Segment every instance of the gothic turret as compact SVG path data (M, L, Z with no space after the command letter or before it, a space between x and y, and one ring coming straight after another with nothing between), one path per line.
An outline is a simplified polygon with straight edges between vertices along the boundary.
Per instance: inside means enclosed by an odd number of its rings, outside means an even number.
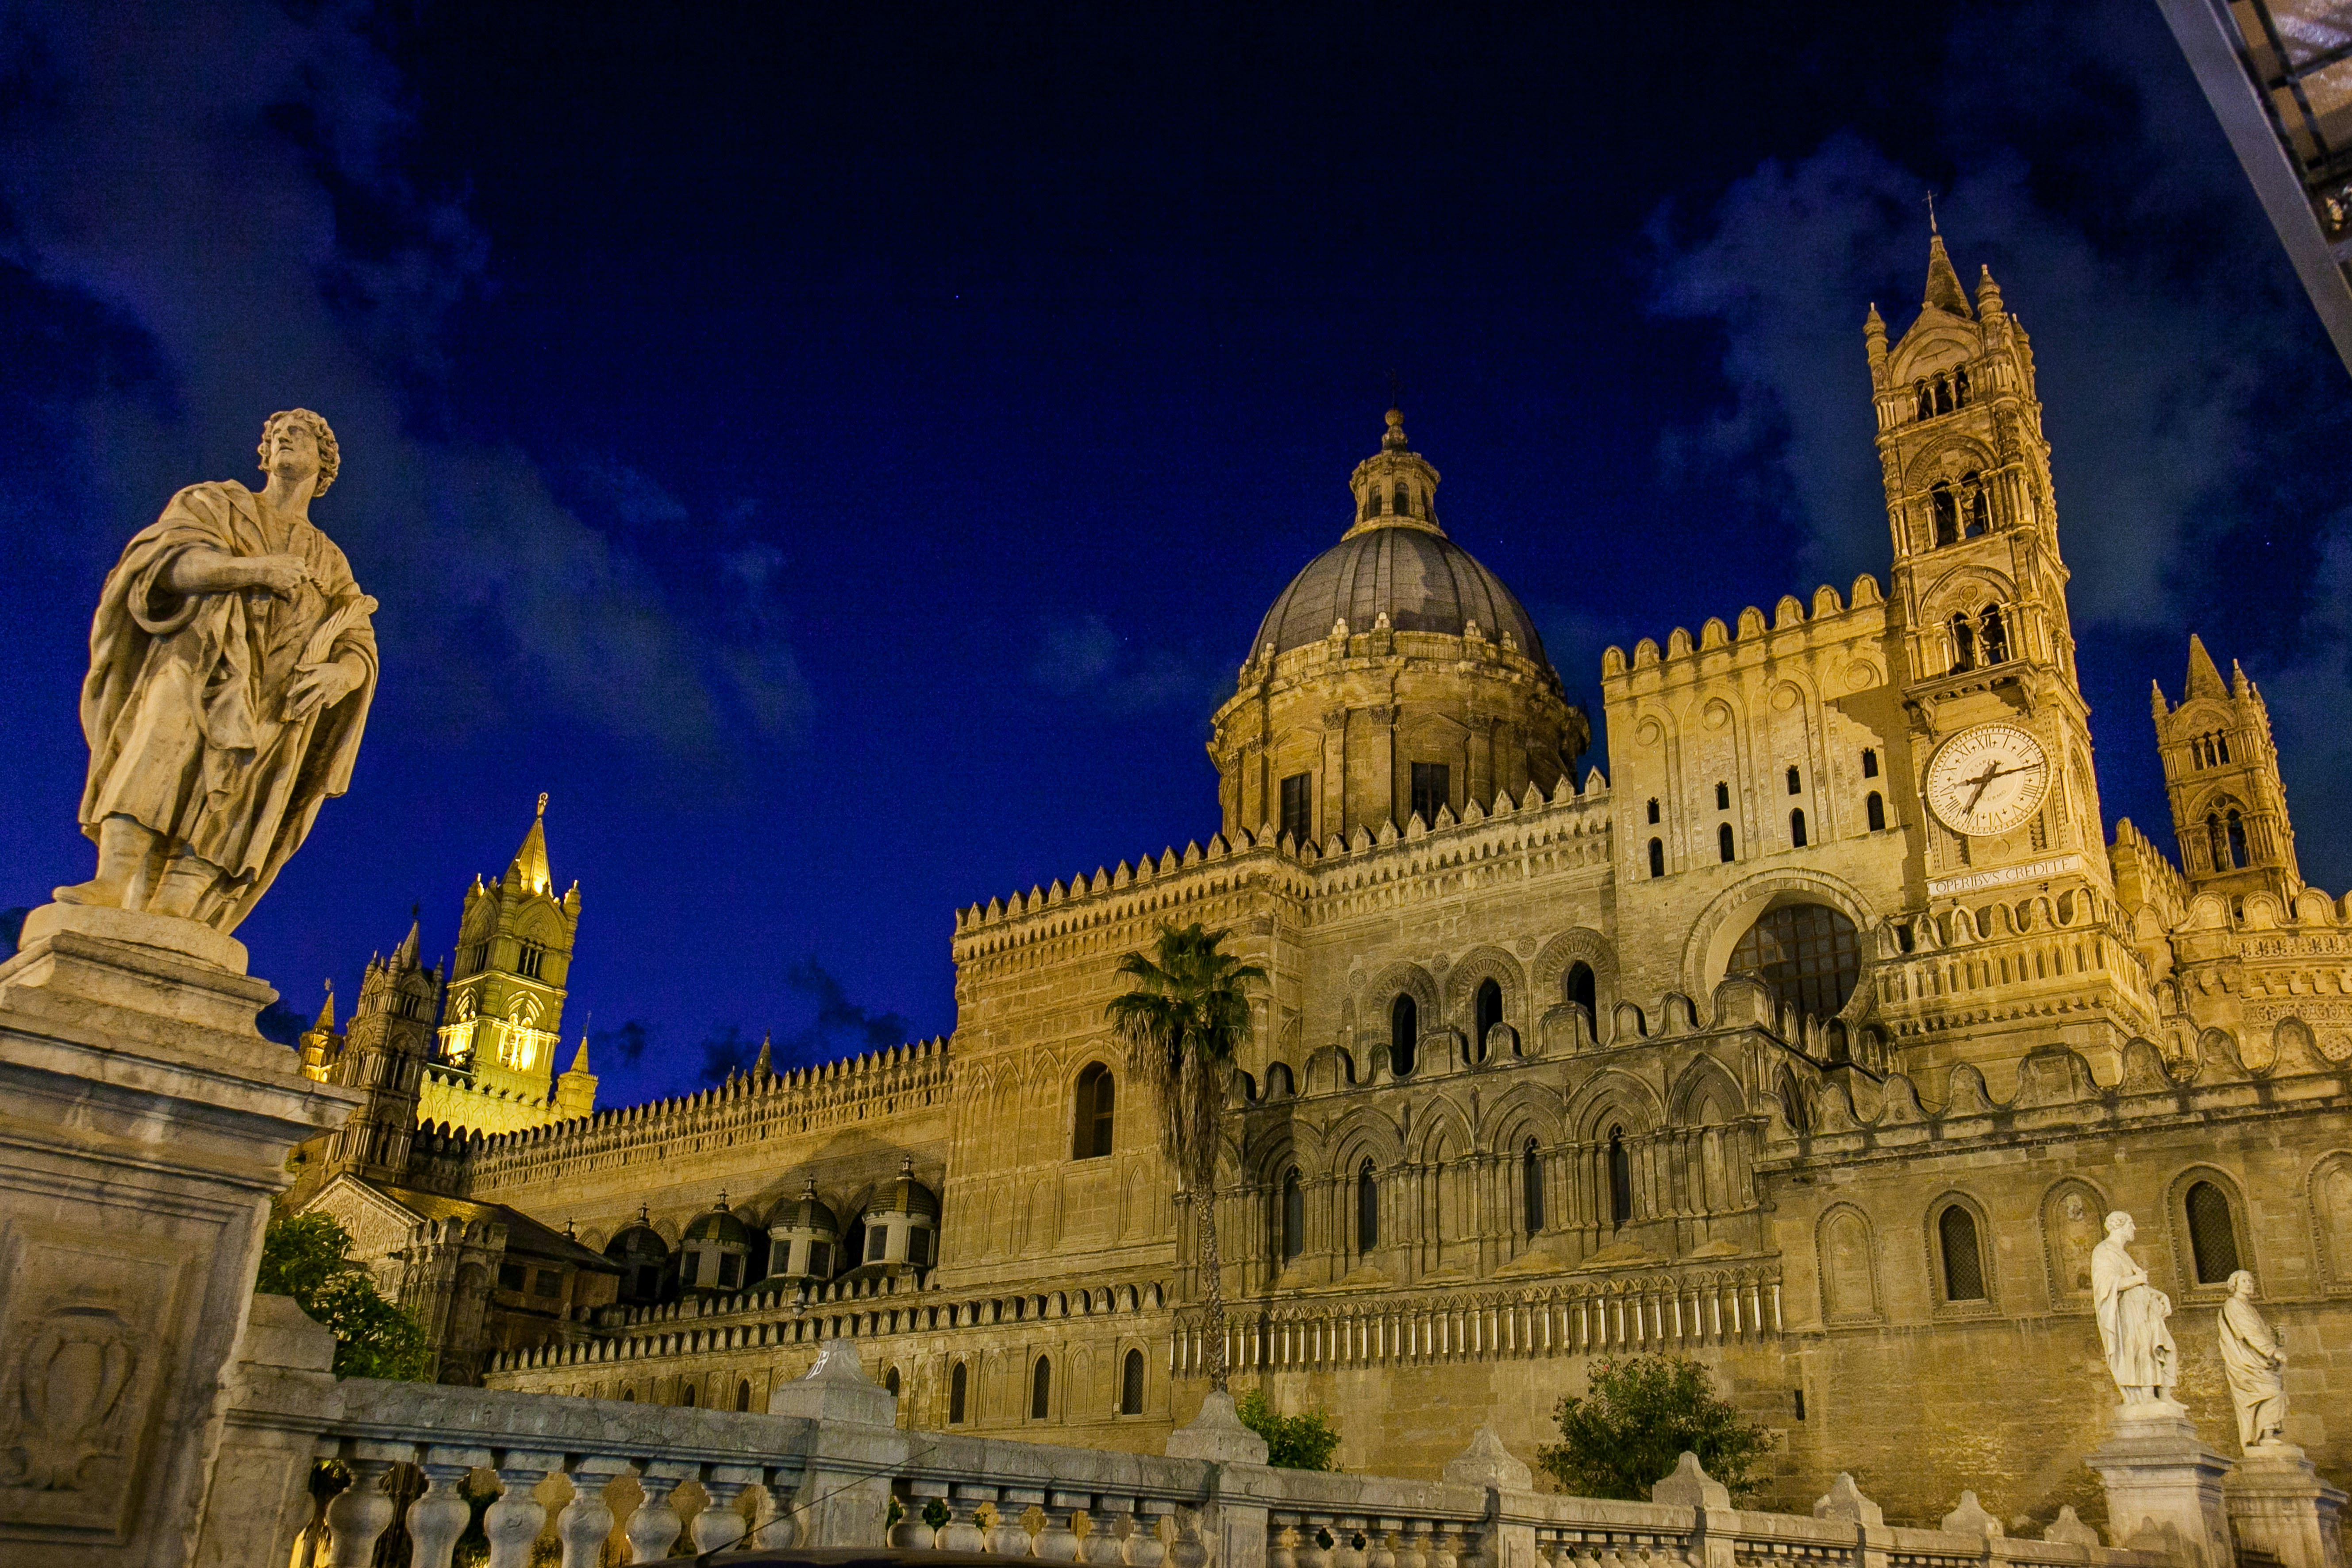
M550 1100L555 1072L553 1066L580 906L577 883L559 897L553 892L544 826L547 795L541 795L537 813L504 874L493 884L478 879L466 895L447 1009L440 1032L442 1064L471 1078L476 1087L542 1105Z
M2178 708L2170 707L2159 684L2152 691L2152 710L2184 872L2196 892L2214 891L2236 900L2254 892L2268 893L2284 912L2304 887L2265 703L2254 685L2235 663L2227 686L2200 637L2191 635L2183 697Z

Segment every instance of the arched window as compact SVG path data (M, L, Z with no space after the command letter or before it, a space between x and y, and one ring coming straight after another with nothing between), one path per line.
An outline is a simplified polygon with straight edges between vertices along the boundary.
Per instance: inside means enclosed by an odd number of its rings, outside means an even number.
M1728 810L1730 804L1730 795L1727 784L1719 780L1715 787L1716 805L1717 810Z
M1937 1226L1944 1271L1945 1300L1951 1301L1979 1301L1988 1300L1978 1228L1973 1214L1958 1203L1948 1205L1937 1218Z
M1488 1037L1490 1031L1503 1021L1503 1000L1500 987L1493 978L1481 981L1475 994L1474 1002L1475 1036L1473 1048L1475 1059L1484 1060L1489 1048Z
M1114 1124L1115 1079L1104 1063L1091 1063L1078 1074L1075 1095L1072 1158L1077 1160L1104 1157L1112 1153Z
M1969 394L1969 376L1964 367L1956 367L1953 375L1953 395L1955 407L1965 407Z
M1952 388L1949 378L1938 377L1936 383L1936 409L1938 414L1947 413L1953 411Z
M697 1403L697 1389L691 1384L685 1384L680 1389L679 1406L687 1408L694 1408Z
M1583 1011L1589 1024L1597 1018L1597 988L1595 973L1591 966L1580 960L1570 965L1564 982L1564 987L1567 1002Z
M2231 868L2244 868L2249 863L2247 839L2242 816L2238 809L2232 808L2226 813L2227 839Z
M751 1399L751 1386L748 1380L739 1381L735 1407L738 1413L746 1413L750 1411ZM891 1392L896 1393L895 1381Z
M2217 871L2230 868L2229 849L2227 836L2220 814L2210 812L2206 821L2208 843L2212 868Z
M1801 807L1790 812L1790 835L1792 847L1801 848L1807 847L1807 827L1805 815Z
M1965 613L1954 613L1948 623L1953 656L1952 671L1957 673L1972 669L1976 667L1976 641L1974 628L1970 619Z
M1140 1349L1129 1349L1123 1357L1119 1411L1121 1415L1136 1415L1143 1413L1145 1384L1145 1361Z
M1281 1256L1285 1262L1298 1258L1304 1251L1305 1226L1304 1193L1296 1168L1286 1171L1281 1188Z
M1356 1180L1357 1233L1357 1249L1360 1254L1370 1254L1379 1245L1379 1194L1374 1165L1368 1156L1360 1165Z
M1269 1100L1288 1098L1295 1094L1295 1081L1293 1073L1286 1064L1276 1062L1270 1065L1267 1070L1267 1087L1266 1097Z
M1984 661L1987 665L1996 665L2007 661L2010 657L2007 629L2002 611L1997 604L1985 608L1982 618L1982 644Z
M1728 823L1719 826L1717 837L1718 840L1719 859L1727 864L1735 859L1735 837L1732 826Z
M1786 785L1788 795L1794 795L1801 794L1802 790L1801 770L1797 765L1790 765L1786 772Z
M948 1419L950 1425L962 1425L967 1417L967 1365L960 1361L953 1364L950 1375L949 1410Z
M1917 416L1922 419L1929 417L1934 414L1933 395L1927 383L1923 379L1915 384Z
M1626 1145L1622 1126L1612 1126L1606 1142L1611 1223L1613 1227L1620 1227L1631 1222L1633 1215L1633 1184L1630 1154Z
M1877 777L1879 773L1879 758L1874 749L1865 748L1861 754L1861 767L1862 776L1866 779Z
M1527 1233L1531 1237L1539 1234L1544 1226L1544 1189L1542 1160L1538 1141L1531 1136L1524 1144L1522 1157L1522 1197L1523 1217Z
M1878 792L1873 791L1866 795L1865 807L1867 827L1873 831L1883 830L1886 825L1883 797Z
M1399 994L1391 1005L1391 1069L1398 1076L1409 1076L1414 1068L1419 1029L1417 1003L1411 994Z
M1378 485L1368 486L1368 494L1367 517L1376 517L1381 515L1382 499Z
M635 1403L636 1397L633 1386L624 1386L620 1397L622 1402Z
M2231 759L2225 732L2217 732L2214 738L2216 758L2219 764L2227 764Z
M888 1393L895 1398L898 1397L901 1394L903 1384L899 1369L894 1365L887 1369L884 1382L884 1385Z
M1664 870L1663 846L1662 838L1653 837L1647 842L1647 857L1649 876L1654 879L1663 877Z
M1990 516L1990 503L1989 491L1973 472L1966 477L1970 488L1968 492L1968 519L1966 526L1966 535L1972 538L1989 532Z
M1781 1103L1783 1115L1792 1132L1801 1136L1809 1131L1810 1120L1808 1108L1793 1073L1784 1067L1780 1076L1776 1093Z
M1033 1373L1030 1415L1033 1420L1043 1420L1047 1418L1050 1409L1052 1371L1050 1358L1041 1355L1036 1360Z
M1774 991L1780 1003L1808 1016L1827 1018L1840 1012L1853 994L1859 972L1859 944L1855 925L1839 911L1819 904L1790 904L1769 910L1754 923L1735 947L1728 967L1732 972L1754 974Z
M1958 515L1954 496L1948 483L1938 480L1930 489L1930 501L1934 531L1934 542L1937 547L1956 543L1959 538Z
M1402 481L1398 481L1394 487L1392 510L1396 515L1402 516L1410 515L1411 510L1409 487Z
M2224 1285L2242 1266L2231 1206L2226 1194L2214 1183L2200 1181L2189 1187L2184 1198L2196 1278L2200 1285Z
M1661 811L1659 799L1653 797L1647 801L1647 822L1654 825L1661 822Z

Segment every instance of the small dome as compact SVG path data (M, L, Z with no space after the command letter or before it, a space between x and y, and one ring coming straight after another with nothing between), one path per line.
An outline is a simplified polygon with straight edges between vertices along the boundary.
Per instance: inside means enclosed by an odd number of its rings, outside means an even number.
M829 1239L838 1239L841 1228L835 1212L818 1198L812 1178L808 1180L799 1198L779 1208L771 1221L771 1229L796 1229L811 1232Z
M693 1221L686 1229L682 1241L705 1241L749 1246L749 1228L729 1208L723 1193L714 1208Z
M864 1211L867 1218L888 1214L908 1214L937 1220L941 1213L940 1200L929 1189L913 1177L909 1155L902 1160L902 1168L897 1179L880 1191Z
M659 1262L667 1259L670 1249L656 1229L650 1225L646 1209L641 1206L639 1218L615 1234L603 1251L607 1258L627 1263Z
M1472 621L1487 640L1499 643L1507 632L1520 652L1542 667L1548 663L1539 635L1524 607L1495 574L1442 532L1423 526L1391 525L1361 529L1310 561L1276 599L1261 625L1250 654L1260 656L1270 643L1276 655L1328 638L1341 619L1352 635L1372 631L1384 612L1392 629L1462 636Z

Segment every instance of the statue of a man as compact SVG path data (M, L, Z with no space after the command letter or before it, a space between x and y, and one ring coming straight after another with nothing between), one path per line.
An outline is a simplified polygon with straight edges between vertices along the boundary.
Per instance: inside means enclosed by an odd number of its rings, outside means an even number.
M2178 1383L2178 1352L2166 1321L2172 1310L2168 1297L2150 1285L2147 1275L2127 1249L2137 1234L2133 1216L2118 1210L2105 1216L2105 1237L2094 1250L2092 1259L2093 1298L2104 1353L2126 1406L2170 1402L2170 1390Z
M199 920L228 933L248 914L307 834L323 800L346 791L378 675L369 598L360 592L342 552L310 521L309 506L337 477L339 447L324 418L297 408L269 416L258 449L267 482L258 495L236 481L197 483L175 494L157 522L134 537L105 583L91 630L91 666L83 689L80 716L91 755L79 820L99 848L96 877L54 892L59 903L105 906Z
M2252 1304L2257 1282L2250 1271L2234 1271L2229 1281L2231 1293L2217 1314L2220 1347L2238 1418L2242 1447L2250 1451L2260 1445L2283 1443L2286 1402L2282 1382L2285 1355L2275 1329L2263 1319Z

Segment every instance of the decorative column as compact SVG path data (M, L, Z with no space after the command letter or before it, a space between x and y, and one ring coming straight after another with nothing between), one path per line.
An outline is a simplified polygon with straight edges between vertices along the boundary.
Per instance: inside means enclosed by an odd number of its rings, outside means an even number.
M24 1470L0 1488L0 1557L113 1568L176 1568L192 1559L224 1427L225 1385L246 1329L269 1199L286 1187L290 1146L341 1127L362 1095L302 1078L295 1051L261 1038L253 1019L278 994L247 973L244 945L196 921L96 906L48 904L26 917L17 954L0 966L0 1408L44 1412Z
M1345 708L1336 708L1322 714L1323 736L1321 776L1322 785L1318 827L1326 840L1336 834L1345 840L1350 836L1360 818L1350 812L1348 795L1348 757L1347 736L1349 715Z

